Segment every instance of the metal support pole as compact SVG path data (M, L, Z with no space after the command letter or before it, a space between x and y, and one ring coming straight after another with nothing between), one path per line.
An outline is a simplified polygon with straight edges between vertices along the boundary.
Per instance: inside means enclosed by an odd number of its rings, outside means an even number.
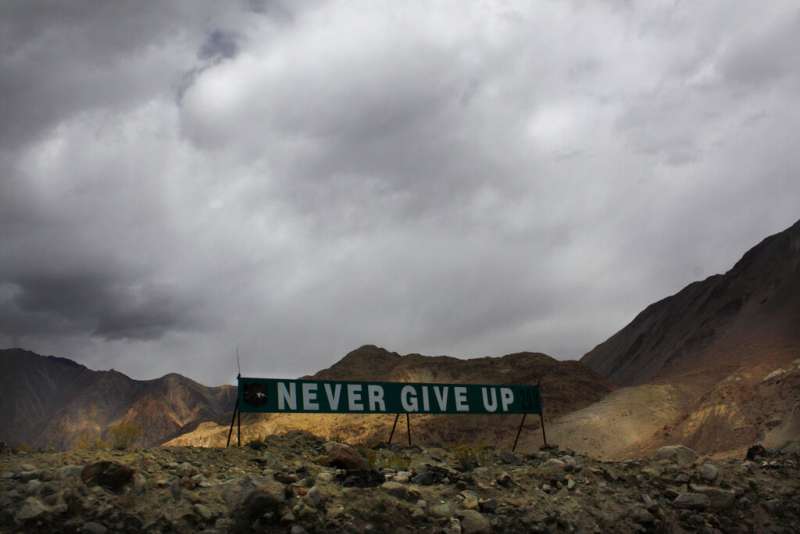
M235 405L231 422L228 435L226 447L227 448L229 447L233 429L234 423L236 421L236 417L239 409L239 399L237 394L237 399Z
M393 437L397 424L400 414L398 413L395 418L391 432L389 437L388 444L391 444Z
M543 439L543 445L546 449L548 447L546 437L545 427L544 414L543 400L541 398L541 381L537 382L537 386L539 390L540 396L540 422L542 431Z
M241 410L238 411L237 424L237 435L238 447L241 447Z
M540 419L543 438L543 445L546 449L548 447L546 437L544 418L543 413L543 408L540 413Z
M528 413L524 413L522 418L517 431L513 446L512 447L512 452L514 452L517 446L520 435Z
M411 434L410 421L410 417L408 413L406 413L407 423L408 446L411 447Z

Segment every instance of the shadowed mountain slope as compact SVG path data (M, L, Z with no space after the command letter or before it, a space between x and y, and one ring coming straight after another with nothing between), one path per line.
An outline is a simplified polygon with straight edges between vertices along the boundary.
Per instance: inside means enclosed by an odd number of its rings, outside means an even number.
M647 307L628 325L585 355L580 361L620 386L679 380L696 380L707 384L715 382L742 365L761 366L773 368L800 357L800 220L788 229L765 239L746 253L730 271L689 285L679 292Z
M628 325L584 356L580 361L622 387L601 406L587 408L584 414L573 414L572 419L583 422L602 419L610 423L609 414L624 423L619 414L630 412L649 417L638 403L659 389L664 392L658 417L649 418L658 425L637 424L626 450L632 454L664 444L681 443L707 453L739 451L759 441L774 447L800 437L800 221L786 230L766 238L746 253L729 272L691 284L676 294L649 306Z
M93 371L69 359L38 355L21 349L0 350L0 439L12 445L24 443L34 446L68 448L79 442L105 437L109 426L123 421L135 424L142 432L140 444L154 445L193 428L201 421L216 420L231 410L235 395L235 388L228 386L208 388L178 374L170 374L154 380L142 381L132 379L116 371Z

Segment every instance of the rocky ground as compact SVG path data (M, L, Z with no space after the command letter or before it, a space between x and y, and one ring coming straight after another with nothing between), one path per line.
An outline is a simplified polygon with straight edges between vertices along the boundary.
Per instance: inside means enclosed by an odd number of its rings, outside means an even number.
M296 534L319 532L439 532L443 533L536 532L796 532L800 521L800 442L775 450L751 448L749 458L710 461L681 446L662 447L653 458L622 462L603 462L555 448L524 455L493 449L399 447L360 449L295 432L237 449L159 448L132 451L80 450L63 453L5 453L0 456L0 531L7 532L280 532Z

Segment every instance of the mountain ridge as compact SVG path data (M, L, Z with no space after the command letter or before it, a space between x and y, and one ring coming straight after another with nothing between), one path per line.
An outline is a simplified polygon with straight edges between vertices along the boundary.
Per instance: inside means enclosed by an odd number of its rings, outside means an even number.
M710 379L718 379L726 373L726 367L739 365L752 360L769 360L776 365L793 360L790 353L800 345L800 262L800 220L783 231L767 237L746 252L727 273L712 275L701 281L692 282L676 293L649 305L628 324L582 357L580 361L621 387L668 379L701 367L708 372ZM751 350L749 356L731 347L738 343L764 346L764 350ZM771 348L774 339L791 346L779 356Z
M231 386L208 387L175 373L148 380L135 380L116 370L96 371L67 358L41 355L22 349L2 349L0 353L0 384L4 393L0 401L0 440L15 445L23 443L38 447L70 448L80 442L92 441L106 437L110 426L122 422L132 423L142 430L141 445L156 445L173 436L192 429L200 422L219 418L231 410L235 397L235 388Z

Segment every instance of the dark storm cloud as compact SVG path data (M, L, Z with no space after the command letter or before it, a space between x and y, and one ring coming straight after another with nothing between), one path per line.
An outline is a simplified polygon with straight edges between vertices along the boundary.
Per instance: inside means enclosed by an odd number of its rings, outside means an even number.
M7 302L0 302L0 316L4 318L0 335L48 335L68 331L84 331L105 339L152 339L161 337L167 330L184 330L198 327L202 323L194 316L192 299L184 298L182 302L168 288L133 286L120 286L118 281L106 276L85 273L77 276L46 277L33 275L16 280L6 280L5 285L11 297Z
M798 219L800 161L794 144L800 117L795 101L799 84L798 10L791 2L686 4L671 2L438 4L244 1L236 4L176 2L156 7L133 2L69 4L5 3L0 7L0 235L0 345L16 344L147 377L178 370L209 383L231 378L233 348L240 345L247 373L290 376L315 371L362 343L378 343L398 351L474 356L535 349L561 357L577 357L629 321L641 308L692 281L729 267L750 245Z
M203 60L230 59L236 55L239 49L236 37L234 34L217 29L211 32L199 50L198 57Z

